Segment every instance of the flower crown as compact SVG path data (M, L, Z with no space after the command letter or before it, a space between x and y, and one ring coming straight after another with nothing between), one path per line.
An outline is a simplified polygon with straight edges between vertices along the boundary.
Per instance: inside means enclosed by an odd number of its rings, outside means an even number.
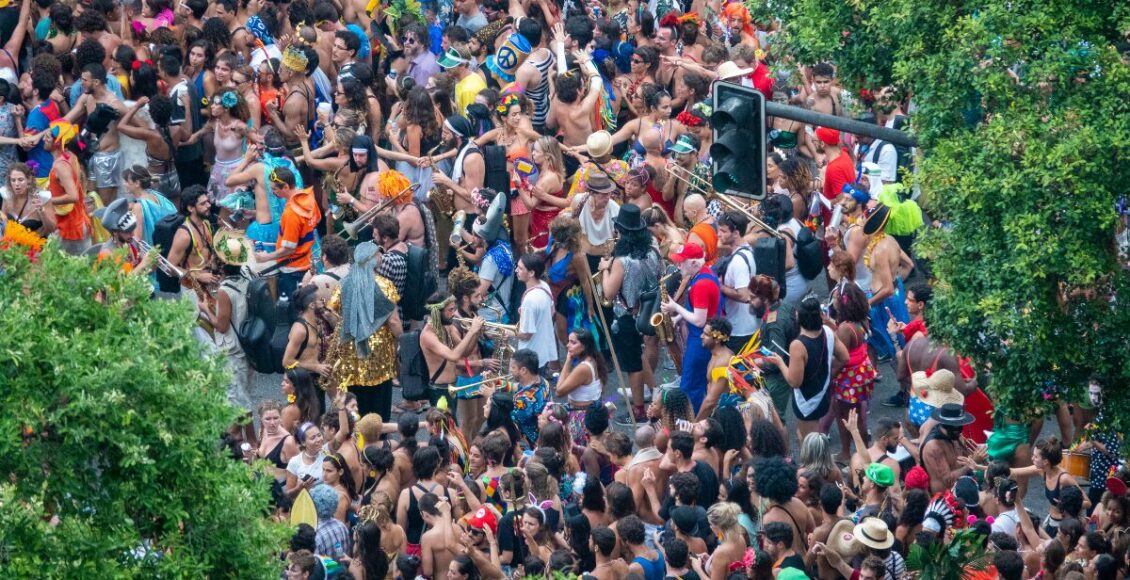
M507 93L501 97L496 107L496 112L501 116L506 116L509 112L510 108L516 105L521 105L520 96L516 93Z

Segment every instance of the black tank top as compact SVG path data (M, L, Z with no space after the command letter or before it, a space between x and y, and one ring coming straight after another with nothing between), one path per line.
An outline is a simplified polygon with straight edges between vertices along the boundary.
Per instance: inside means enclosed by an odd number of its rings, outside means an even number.
M409 491L409 503L407 513L407 524L405 528L406 540L408 544L419 544L423 533L425 525L419 507L418 499L413 489L417 489L423 493L435 493L426 488L421 484L417 482ZM447 489L442 487L437 484L433 484L433 490L437 489L442 489L443 495L437 494L437 496L450 499L448 496Z

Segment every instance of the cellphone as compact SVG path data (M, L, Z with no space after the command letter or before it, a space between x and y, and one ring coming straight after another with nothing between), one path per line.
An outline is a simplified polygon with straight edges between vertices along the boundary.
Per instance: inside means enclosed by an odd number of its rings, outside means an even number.
M769 357L774 355L775 353L769 349L763 346L760 348L758 352L764 356Z
M309 474L305 474L302 478L303 483L304 482L307 481L312 478L311 477Z
M889 307L884 307L885 310L890 319L897 320L893 314Z

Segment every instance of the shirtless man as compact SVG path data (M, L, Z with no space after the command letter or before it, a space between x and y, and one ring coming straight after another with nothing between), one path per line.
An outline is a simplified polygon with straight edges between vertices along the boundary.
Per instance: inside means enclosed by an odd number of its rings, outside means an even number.
M730 384L727 370L734 353L728 348L727 343L732 331L732 326L729 320L721 317L709 319L703 329L701 340L703 347L710 350L711 358L707 368L707 393L695 421L701 422L712 415L723 395L728 392Z
M616 550L618 539L616 533L609 527L599 527L592 530L589 542L591 551L595 556L595 568L587 575L597 580L621 580L628 575L628 566Z
M249 62L251 49L253 45L253 36L244 26L239 14L239 0L218 0L215 4L215 17L220 18L228 28L231 33L231 41L229 45L235 51L243 56L244 62Z
M872 445L857 451L851 460L851 470L852 482L858 489L862 484L857 476L873 463L881 463L891 468L898 480L900 472L899 463L888 454L897 452L898 446L903 445L914 455L918 448L904 437L901 424L896 420L888 418L879 418L875 427L872 431ZM853 437L858 430L857 423L852 423L854 414L848 418L849 432L854 426ZM862 443L861 436L857 444Z
M814 90L813 94L808 97L807 102L810 110L830 115L843 116L844 110L837 93L835 81L835 69L831 64L823 62L815 65L812 69L812 79Z
M470 353L478 347L478 336L485 321L477 315L465 333L452 319L458 314L458 302L454 297L450 297L438 308L438 318L442 328L438 330L435 326L437 316L428 317L420 336L420 346L432 376L429 378L432 403L438 402L439 398L447 395L447 388L455 384L458 371L463 369L462 362Z
M973 422L974 418L957 403L948 403L934 410L931 417L935 422L934 426L924 438L920 447L920 462L930 478L930 493L934 494L951 488L959 477L971 473L968 462L958 461L966 455L962 443L962 429L964 425Z
M647 499L645 485L651 485L656 496L660 495L660 491L666 486L666 473L658 469L663 455L655 446L656 430L650 425L642 425L635 430L635 444L638 450L631 460L626 469L627 473L627 485L631 488L637 509L637 513L647 526L656 529L663 524L663 520L655 513ZM643 483L644 475L650 471L656 477L648 484Z
M181 284L188 284L191 279L204 287L218 282L219 278L209 270L214 261L211 227L207 221L211 206L207 191L201 186L190 186L182 191L181 199L187 218L182 226L176 231L167 257L169 262L187 273Z
M469 120L461 115L454 115L443 122L442 138L447 146L458 151L450 176L438 171L433 171L433 181L437 186L447 188L453 192L454 207L456 211L466 211L469 220L479 211L470 198L472 190L483 186L485 175L485 162L481 151L473 139L473 129Z
M394 203L390 210L396 218L399 224L399 240L425 249L425 228L422 214L409 195L401 198L407 200L403 203Z
M310 117L313 106L313 95L306 81L305 72L309 61L302 50L292 46L284 54L279 71L279 79L284 83L286 96L280 112L277 102L272 101L267 104L267 110L272 124L281 132L288 149L296 149L300 147L301 134L297 132L296 127L305 127Z
M902 250L897 241L886 233L886 226L890 213L890 208L884 205L878 205L869 212L863 227L863 234L869 236L862 258L871 273L870 293L869 297L871 328L882 329L886 327L891 316L904 323L908 321L901 279L913 268L913 262ZM895 350L888 334L883 332L873 332L869 340L881 361L894 358Z
M85 10L75 18L74 26L80 33L79 43L88 39L98 41L105 50L108 57L112 57L118 47L122 42L121 38L107 30L107 22L104 14L96 10Z
M116 120L127 112L124 105L113 92L107 89L107 72L102 64L89 64L82 70L81 81L83 94L65 118L69 122L74 123L85 117L85 131L91 131L100 136L96 142L96 151L89 161L87 168L90 180L93 182L104 205L109 205L117 196L121 183L121 174L123 165ZM118 115L112 120L103 114L92 115L100 103L116 109Z
M425 577L437 578L446 573L452 559L460 553L460 547L456 540L455 524L452 520L451 507L446 498L441 498L432 493L426 493L421 496L418 504L421 517L427 530L421 535L421 562L422 572Z
M584 78L584 82L576 75L565 76L564 48L557 44L558 74L555 84L556 94L552 100L546 122L546 127L557 132L563 136L563 145L576 147L585 144L588 136L594 132L591 119L600 93L602 80L589 54L575 51L574 56ZM555 27L555 36L560 32ZM561 42L555 38L555 43Z

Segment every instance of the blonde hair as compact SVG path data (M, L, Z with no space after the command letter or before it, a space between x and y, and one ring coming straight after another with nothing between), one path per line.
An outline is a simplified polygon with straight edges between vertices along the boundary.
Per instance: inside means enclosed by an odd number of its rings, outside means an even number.
M552 137L548 136L541 136L536 140L536 144L542 151L545 158L545 164L547 169L555 173L564 181L567 176L565 174L563 156L561 147L558 141Z
M383 420L379 414L375 413L368 413L355 423L356 428L363 438L367 445L375 443L380 439L383 428Z
M742 512L741 508L736 503L730 502L722 502L715 504L708 509L707 513L707 517L709 524L721 530L724 536L728 537L735 531L740 530L739 518Z

